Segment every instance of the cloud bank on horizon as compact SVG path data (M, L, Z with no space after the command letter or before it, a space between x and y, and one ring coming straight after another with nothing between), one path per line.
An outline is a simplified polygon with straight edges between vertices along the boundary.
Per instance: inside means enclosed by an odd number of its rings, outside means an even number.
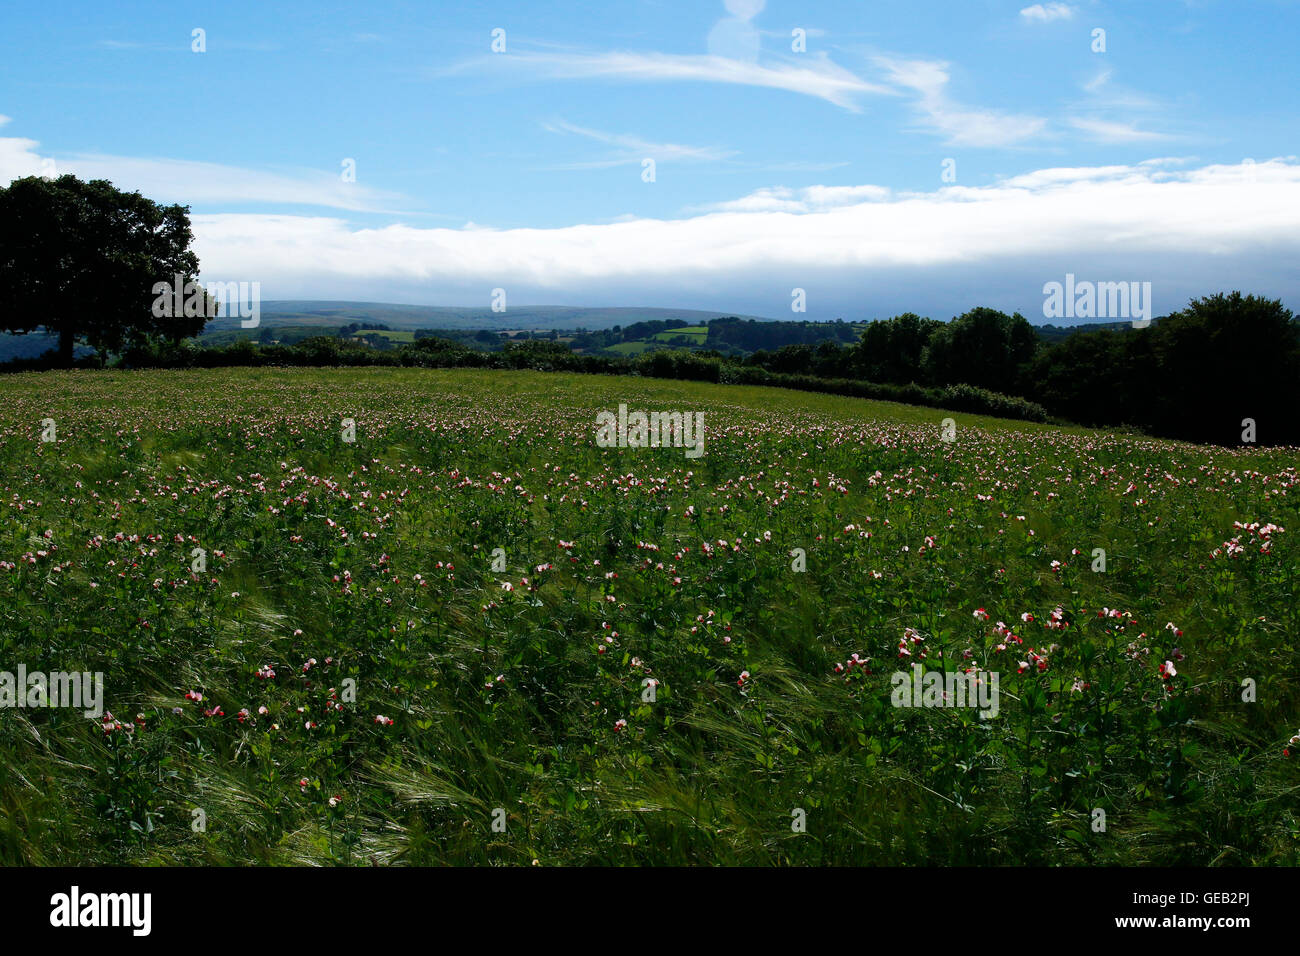
M1300 170L1293 129L1276 123L1294 112L1286 24L1300 27L1300 3L1152 2L1139 11L1110 2L972 5L958 0L864 15L860 3L729 0L716 6L615 0L601 18L503 3L422 20L408 8L325 6L312 29L297 3L271 13L237 2L220 12L109 16L92 5L55 37L19 10L0 13L0 52L18 83L0 97L0 185L22 175L78 174L190 206L204 280L260 280L263 296L487 306L499 287L512 303L696 308L792 318L874 318L909 309L944 319L979 304L1020 311L1040 322L1044 284L1074 274L1085 280L1151 282L1157 315L1195 296L1233 289L1279 297L1300 309ZM791 314L792 290L804 289L807 313ZM1201 54L1209 69L1187 68Z

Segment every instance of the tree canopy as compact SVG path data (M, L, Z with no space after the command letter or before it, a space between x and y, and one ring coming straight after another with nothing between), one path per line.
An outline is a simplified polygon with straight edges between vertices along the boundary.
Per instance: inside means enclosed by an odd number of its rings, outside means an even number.
M158 204L136 192L121 191L105 180L82 181L69 174L55 179L19 178L0 191L0 330L25 334L42 328L58 335L60 360L71 365L76 340L81 337L103 354L158 338L176 340L199 333L207 315L155 315L155 283L164 282L170 287L178 274L186 284L197 276L200 261L190 249L193 239L187 206Z

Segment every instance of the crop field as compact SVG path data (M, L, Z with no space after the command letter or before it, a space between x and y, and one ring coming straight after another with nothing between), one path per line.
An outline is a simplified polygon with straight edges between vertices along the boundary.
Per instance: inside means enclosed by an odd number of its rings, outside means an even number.
M363 338L368 335L374 335L394 343L411 343L415 341L414 332L409 330L361 330L354 338Z
M235 369L207 371L56 372L0 379L0 672L102 674L102 713L38 704L14 681L0 719L0 863L426 865L705 864L1295 864L1300 861L1300 769L1291 740L1300 732L1300 460L1295 449L1221 449L813 394L646 379L484 371ZM704 448L600 446L597 413L633 410L703 415ZM937 696L926 676L970 675L984 708Z
M635 341L618 343L607 347L606 351L625 356L635 356L652 350L656 347L649 342L643 341Z
M669 342L681 337L692 339L694 343L701 346L705 344L708 332L707 326L688 326L668 330L654 334L651 339L657 342Z

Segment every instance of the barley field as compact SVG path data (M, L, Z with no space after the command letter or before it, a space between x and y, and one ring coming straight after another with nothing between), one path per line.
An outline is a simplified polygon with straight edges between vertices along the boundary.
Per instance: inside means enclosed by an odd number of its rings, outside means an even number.
M102 711L23 704L18 683L0 710L0 859L1 864L624 865L1292 864L1300 863L1300 770L1292 740L1300 731L1298 450L1216 448L789 391L631 378L492 371L231 369L210 371L62 372L5 376L0 391L0 672L102 674ZM704 414L705 453L693 459L677 447L599 447L596 416L619 408ZM938 697L899 707L896 677L947 672L998 690L996 715Z

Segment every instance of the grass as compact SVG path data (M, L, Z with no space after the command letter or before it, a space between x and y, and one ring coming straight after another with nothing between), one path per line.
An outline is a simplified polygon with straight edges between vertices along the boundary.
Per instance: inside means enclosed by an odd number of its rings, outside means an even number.
M1224 450L783 390L532 372L226 369L22 374L0 381L0 671L102 671L109 718L89 720L73 709L0 709L0 864L175 864L1290 864L1298 863L1297 760L1282 754L1298 727L1296 449ZM598 448L595 413L624 403L634 410L704 412L707 451L693 460L679 448ZM1000 713L985 721L971 708L892 706L891 675L912 665L1000 676ZM955 420L956 441L941 441L941 418Z

